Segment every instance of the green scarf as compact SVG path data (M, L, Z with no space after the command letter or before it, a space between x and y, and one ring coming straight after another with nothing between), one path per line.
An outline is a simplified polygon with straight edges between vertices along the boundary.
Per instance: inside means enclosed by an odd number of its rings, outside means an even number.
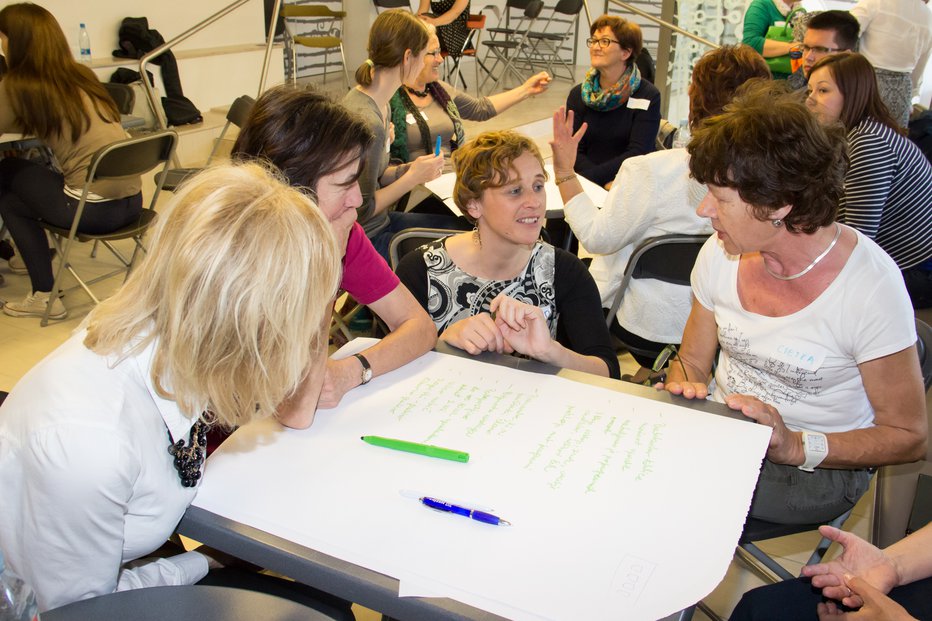
M423 150L428 154L433 154L434 140L429 126L417 107L408 95L403 85L396 92L390 101L391 115L391 120L394 127L395 137L390 147L390 158L404 162L410 161L410 153L407 140L407 129L406 116L410 113L418 126ZM430 82L425 88L449 116L453 124L454 132L449 145L451 153L464 143L465 136L460 115L457 106L444 88L437 82Z

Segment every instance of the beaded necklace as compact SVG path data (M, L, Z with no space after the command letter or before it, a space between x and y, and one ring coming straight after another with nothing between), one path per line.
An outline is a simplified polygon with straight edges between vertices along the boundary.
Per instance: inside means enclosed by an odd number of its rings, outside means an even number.
M199 417L190 430L188 445L186 447L184 439L179 439L176 443L169 429L168 433L170 444L167 451L174 457L174 465L178 473L182 486L187 487L195 487L201 476L201 467L206 456L207 433L208 425Z

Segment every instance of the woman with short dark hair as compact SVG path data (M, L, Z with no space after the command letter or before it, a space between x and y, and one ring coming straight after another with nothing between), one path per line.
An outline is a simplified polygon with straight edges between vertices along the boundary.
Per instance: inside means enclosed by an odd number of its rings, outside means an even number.
M318 403L291 402L292 407L308 409L336 407L347 392L414 359L432 348L436 340L430 319L376 251L356 219L356 209L363 203L359 183L374 135L362 119L320 93L281 86L269 90L258 99L239 134L232 153L234 159L268 161L279 169L293 186L304 188L312 194L333 228L340 246L343 270L340 286L358 302L371 308L386 324L392 332L364 352L338 360L328 360L323 388Z
M830 521L852 507L869 486L871 467L913 461L925 454L927 437L924 391L915 349L916 335L913 311L894 262L872 240L834 219L841 195L845 160L844 135L840 128L823 128L798 99L785 92L785 83L756 81L721 114L708 119L694 132L689 147L691 175L710 188L697 213L709 218L716 233L701 250L691 277L694 300L679 353L668 369L664 389L687 398L714 398L773 430L749 516L771 522L806 524ZM720 346L721 351L710 390L711 369Z
M592 67L582 83L574 86L567 98L566 109L574 112L574 133L585 122L590 129L579 145L575 171L598 185L609 187L621 165L626 159L654 151L660 119L660 93L654 85L641 76L636 60L643 46L640 27L635 23L616 16L603 15L592 23L588 43Z

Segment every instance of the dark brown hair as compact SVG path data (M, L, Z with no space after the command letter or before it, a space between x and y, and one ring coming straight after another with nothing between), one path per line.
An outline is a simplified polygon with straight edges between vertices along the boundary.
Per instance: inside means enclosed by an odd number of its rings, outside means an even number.
M735 45L723 45L704 54L694 66L689 91L689 126L694 127L707 117L721 113L726 104L730 103L739 87L752 78L771 79L771 71L759 53L749 46L742 44Z
M810 72L810 78L817 69L827 68L843 97L843 104L839 120L849 132L866 118L872 118L901 134L906 133L892 117L879 95L874 68L864 56L855 52L841 52L824 57L814 64Z
M599 17L590 25L590 35L594 37L596 32L601 29L607 27L611 29L621 48L627 50L632 52L626 62L629 66L635 62L643 46L643 39L641 30L638 24L620 17L606 14Z
M816 13L809 21L807 25L807 29L830 31L834 31L834 39L837 45L846 50L852 50L857 44L860 31L860 25L856 18L849 12L845 10L829 10Z
M722 114L707 118L696 129L687 148L690 155L689 165L692 176L701 183L736 189L742 201L749 204L755 217L761 220L770 219L771 212L787 205L793 208L782 220L789 232L812 233L835 220L838 203L842 194L846 162L844 130L838 125L823 127L804 105L799 95L788 92L784 81L753 79L740 88L733 102L727 105Z
M468 214L467 207L472 200L480 200L483 192L489 188L501 187L508 182L513 162L525 153L531 153L539 162L546 178L547 174L540 151L531 139L517 132L509 130L484 132L455 151L452 155L456 178L453 194L454 201L469 222L475 223L475 219Z
M52 14L44 8L32 3L9 4L0 11L0 30L8 39L6 59L8 70L3 79L3 85L9 95L13 112L25 133L35 135L40 138L63 137L70 131L70 139L74 142L90 127L91 119L83 98L86 96L98 117L105 122L119 122L120 114L109 94L90 69L75 61L63 32Z
M373 71L377 68L386 68L397 67L403 63L405 52L409 50L415 55L420 54L428 44L429 34L425 24L408 10L400 9L391 9L383 12L377 16L369 31L367 47L368 55L367 61L360 65L355 72L356 83L363 86L371 86Z
M243 161L266 160L280 170L292 186L307 188L316 193L317 184L322 177L337 171L353 159L359 158L359 167L354 182L363 169L368 150L374 138L373 132L364 121L323 94L310 90L279 86L264 93L255 103L234 144L232 158Z

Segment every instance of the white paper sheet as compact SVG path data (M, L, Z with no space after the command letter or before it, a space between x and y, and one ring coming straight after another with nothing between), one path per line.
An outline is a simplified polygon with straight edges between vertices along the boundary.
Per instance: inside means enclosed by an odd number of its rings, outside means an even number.
M768 428L549 376L537 375L437 353L431 353L348 394L339 409L319 411L312 427L303 431L285 430L269 421L238 430L210 459L195 505L320 551L398 578L404 595L444 595L513 619L657 619L692 604L708 594L724 576L745 518L769 436ZM428 509L401 490L480 504L514 525L496 527ZM361 435L380 435L469 451L468 465L373 447L360 441Z
M424 184L427 189L443 201L454 214L458 216L463 215L452 199L456 177L455 173L450 172ZM555 177L552 164L546 163L545 168L549 176L549 180L545 184L547 200L547 218L557 217L562 218L563 203L559 189L554 183ZM583 177L578 177L585 193L593 200L595 205L602 205L607 195L607 190Z

